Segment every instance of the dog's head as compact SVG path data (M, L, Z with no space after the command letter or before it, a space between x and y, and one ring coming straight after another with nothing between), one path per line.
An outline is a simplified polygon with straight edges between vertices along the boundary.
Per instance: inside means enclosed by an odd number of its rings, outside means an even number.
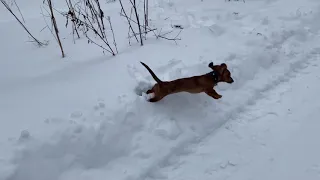
M218 82L223 82L230 83L230 84L234 82L233 78L231 77L231 73L228 69L226 64L224 63L223 63L219 65L213 65L213 62L209 63L208 67L210 67L214 72L215 70L218 74Z

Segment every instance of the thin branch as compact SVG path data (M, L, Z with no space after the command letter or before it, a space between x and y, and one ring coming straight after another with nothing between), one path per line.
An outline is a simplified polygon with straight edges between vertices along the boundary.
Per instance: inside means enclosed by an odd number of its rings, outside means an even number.
M131 22L132 22L136 24L138 24L136 21L131 18L127 17L127 19ZM147 30L151 30L151 28L147 27ZM121 14L119 15L123 16L125 15ZM140 27L144 28L144 27L140 25ZM155 31L151 31L149 32L153 32ZM155 33L154 32L154 34L155 34Z
M158 30L155 28L153 29L147 29L146 33L147 32L148 34L148 32L152 32ZM135 34L129 36L129 38L133 37L134 36L139 35L139 33L135 33ZM144 32L144 33L145 33L146 32Z
M148 19L148 0L144 0L144 24L145 30L144 28L145 34L145 38L146 40L147 36L148 31L147 33Z
M110 16L107 17L107 18L109 22L111 31L112 31L113 39L113 43L116 49L117 54L118 52L117 46L116 42L113 29Z
M126 13L123 6L122 1L123 0L119 0L119 2L121 6L121 7L124 14L124 18L125 16L128 22L129 27L133 33L135 33L133 29L130 21L129 18ZM138 39L135 35L135 37L138 43L140 41Z
M178 34L173 38L168 38L163 35L158 34L160 35L156 36L167 40L173 40L177 45L177 42L175 41L180 40L182 39L177 37L181 34L182 30L180 30ZM172 31L168 33L164 33L167 34L168 34L172 32Z
M104 17L103 12L101 9L97 10L90 0L85 0L84 10L82 7L76 5L76 6L78 10L74 9L74 12L79 14L78 16L74 16L74 20L77 26L77 29L81 27L84 34L88 40L88 42L91 42L104 50L106 50L114 56L115 56L115 53L113 49L110 45L107 38L105 31L104 23L102 21L100 17ZM94 35L98 36L103 43L106 44L107 48L92 40L88 35L89 31L94 33ZM118 53L114 36L113 28L112 30L114 43L117 53ZM95 1L97 7L99 3ZM95 26L95 22L97 24L98 28ZM81 18L82 16L83 20L79 18ZM111 27L112 29L112 24Z
M130 27L129 25L128 34L129 45L131 45L130 31ZM132 16L132 11L133 11L131 7L130 14L130 19ZM135 37L137 40L136 34ZM134 31L133 33L135 34ZM130 22L130 21L129 20L129 22ZM138 40L137 41L138 43Z
M76 27L76 19L75 15L76 16L73 5L71 1L72 0L69 0L69 3L68 0L66 0L67 5L69 9L68 15L70 15L71 16L73 36L74 38L74 35L75 31L78 37L79 40L80 38L80 36ZM68 24L68 16L66 16L67 20L67 22ZM67 23L66 25L67 27Z
M139 17L137 11L136 0L133 0L133 3L132 0L129 0L133 6L135 13L137 21L139 32L140 38L140 42L141 46L143 46L142 33L140 23Z
M23 16L18 5L17 6L16 0L14 0L15 5L17 8L21 16L24 23L25 23L24 17Z
M91 43L92 43L96 45L105 50L114 55L114 53L100 45L95 42L86 34L85 35Z
M39 46L43 46L47 44L41 42L34 37L26 27L14 13L9 6L4 0L0 0L1 2L5 7L15 18L20 24L24 29L32 38L38 45Z
M45 16L43 12L41 7L40 6L42 17L43 15L44 22L45 20L46 27L44 27L41 31L46 28L48 28L51 33L57 42L58 42L58 40L54 34L53 30L51 29L53 28L50 28L45 18ZM44 8L47 12L48 13L49 13L45 8Z
M150 27L146 27L146 28L148 31L149 32L153 32L156 37L156 38L160 38L168 40L172 40L175 41L176 44L178 43L176 42L177 40L181 40L181 38L176 38L181 34L182 30L180 30L178 34L173 38L168 38L164 36L166 35L173 32L174 31L172 31L162 34L158 33L160 34L156 34L154 31L157 29L151 29ZM132 19L129 19L130 21L136 23L137 25L137 22ZM143 26L140 27L144 28ZM124 16L121 14L120 14L120 15ZM136 33L135 35L137 35Z
M59 44L62 55L62 59L63 57L64 59L65 55L62 45L59 35L59 31L58 28L54 15L53 11L52 4L51 0L47 0L49 7L51 15L51 21L54 27L54 28L58 42L58 44Z

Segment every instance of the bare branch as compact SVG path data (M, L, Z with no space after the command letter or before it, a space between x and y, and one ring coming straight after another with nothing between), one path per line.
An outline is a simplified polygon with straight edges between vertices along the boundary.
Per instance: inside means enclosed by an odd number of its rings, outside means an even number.
M43 46L48 44L41 42L34 37L31 33L21 21L14 13L9 6L4 0L0 0L1 2L5 7L15 18L20 24L24 29L32 38L38 45L39 46Z
M16 2L16 0L12 1L15 3L15 5L17 8L21 16L24 23L25 23L24 17L23 16L17 3Z
M175 41L176 44L178 43L176 42L177 40L181 40L181 39L177 37L181 34L182 30L182 28L179 32L174 38L167 38L166 35L171 33L174 31L170 31L166 33L162 34L161 33L160 35L161 31L160 29L160 33L156 34L154 31L157 29L152 29L149 27L144 27L140 25L142 28L146 28L148 32L152 32L155 34L153 35L157 37L155 38L161 38L163 39ZM130 18L129 20L132 22L136 23L137 25L138 23L136 21ZM139 34L135 34L133 35L137 35ZM123 14L119 14L122 15L123 17Z
M80 36L76 27L76 22L75 22L77 18L76 17L76 16L73 5L71 1L72 0L66 0L66 3L69 9L68 14L68 15L72 16L70 17L72 24L72 30L73 36L74 38L74 36L75 31L79 40ZM68 24L68 18L69 20L68 16L66 16L67 20L66 24L66 28Z
M70 18L75 24L75 29L78 29L83 32L83 33L88 40L88 42L90 42L96 45L101 48L105 51L107 51L113 55L114 57L115 53L113 49L110 45L107 38L105 25L104 20L104 13L100 7L100 5L99 0L85 0L81 2L85 3L83 4L78 4L80 3L75 4L69 12L65 15L63 16L70 16ZM90 31L91 32L99 38L107 47L104 46L93 40L94 39L89 36ZM117 50L116 43L113 28L110 20L109 22L111 29L113 37L113 43L115 47L116 52L118 53L118 48ZM70 10L72 5L70 1L70 0L67 1L69 1L69 7Z
M51 29L53 28L50 28L45 18L45 16L43 12L41 7L40 6L41 10L41 13L46 24L46 25L41 31L46 28L48 28L51 33L57 42L58 42L58 40L54 34L53 30ZM46 13L51 14L46 10L48 9L43 8L48 12ZM51 25L52 27L52 24Z
M65 56L65 55L62 45L59 35L59 31L58 28L54 15L53 11L52 4L51 0L47 0L49 7L51 15L51 21L54 28L58 43L59 44L62 55L62 58L66 57Z
M112 53L114 53L100 45L95 42L86 34L84 35L87 37L88 41L89 42L94 44L107 51L112 54Z
M134 34L135 34L135 32L132 27L131 23L129 19L132 19L128 17L124 9L122 2L122 0L119 0L119 2L121 6L122 9L120 10L123 11L124 17L126 17L127 21L128 21L129 27ZM138 39L135 35L135 37L138 43L140 41Z
M142 47L143 45L142 33L141 29L139 17L137 11L137 9L136 0L133 0L133 3L132 0L129 0L131 3L134 9L135 13L138 26L140 38L140 43Z
M145 34L145 39L148 37L146 37L148 32L148 30L147 32L148 20L148 0L144 0L144 24L145 30L144 28Z
M131 45L131 41L130 38L131 40L130 35L130 27L129 25L128 34L129 45ZM130 14L130 20L132 16L132 11L133 11L131 7ZM135 38L137 39L137 43L138 41L138 40L135 34ZM136 34L134 32L132 33ZM128 21L128 18L127 19ZM130 21L129 20L129 22L130 22Z
M109 22L113 37L113 43L116 49L117 53L118 53L117 45L116 42L113 29L110 16L107 17L107 18Z
M152 32L158 30L156 28L154 29L147 29L147 31L143 33L145 33ZM137 32L136 34L134 34L127 37L130 38L134 36L139 35Z

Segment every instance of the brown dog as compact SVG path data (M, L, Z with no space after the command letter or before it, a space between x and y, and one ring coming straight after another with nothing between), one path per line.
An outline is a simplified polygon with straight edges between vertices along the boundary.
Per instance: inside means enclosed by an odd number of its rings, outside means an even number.
M234 81L229 70L227 68L227 64L223 63L219 65L215 65L211 62L208 66L213 70L206 74L186 78L178 79L171 81L161 81L154 73L145 63L141 62L141 63L149 72L157 83L151 89L146 92L147 94L154 93L154 96L148 101L152 102L156 102L160 100L166 96L170 94L181 92L187 92L195 94L196 93L200 93L204 92L208 95L215 99L218 99L222 97L213 89L216 84L220 82L233 83Z

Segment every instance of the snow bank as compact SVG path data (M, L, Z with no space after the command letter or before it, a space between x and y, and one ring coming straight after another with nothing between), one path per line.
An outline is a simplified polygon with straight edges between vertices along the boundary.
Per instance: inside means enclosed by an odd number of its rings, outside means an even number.
M189 153L181 155L175 159L174 163L154 169L152 172L157 174L156 179L164 178L177 180L190 179L235 179L239 180L250 179L292 179L296 180L306 178L314 180L318 179L319 171L319 161L320 156L317 155L320 147L316 140L318 131L317 128L319 123L318 118L320 104L313 96L319 89L319 74L318 70L319 62L317 57L320 53L319 49L315 49L309 57L304 63L309 66L297 68L291 73L299 76L290 76L284 75L287 79L276 86L266 91L260 93L264 96L254 104L247 106L245 111L226 123L214 134L202 139L199 143L188 145Z

